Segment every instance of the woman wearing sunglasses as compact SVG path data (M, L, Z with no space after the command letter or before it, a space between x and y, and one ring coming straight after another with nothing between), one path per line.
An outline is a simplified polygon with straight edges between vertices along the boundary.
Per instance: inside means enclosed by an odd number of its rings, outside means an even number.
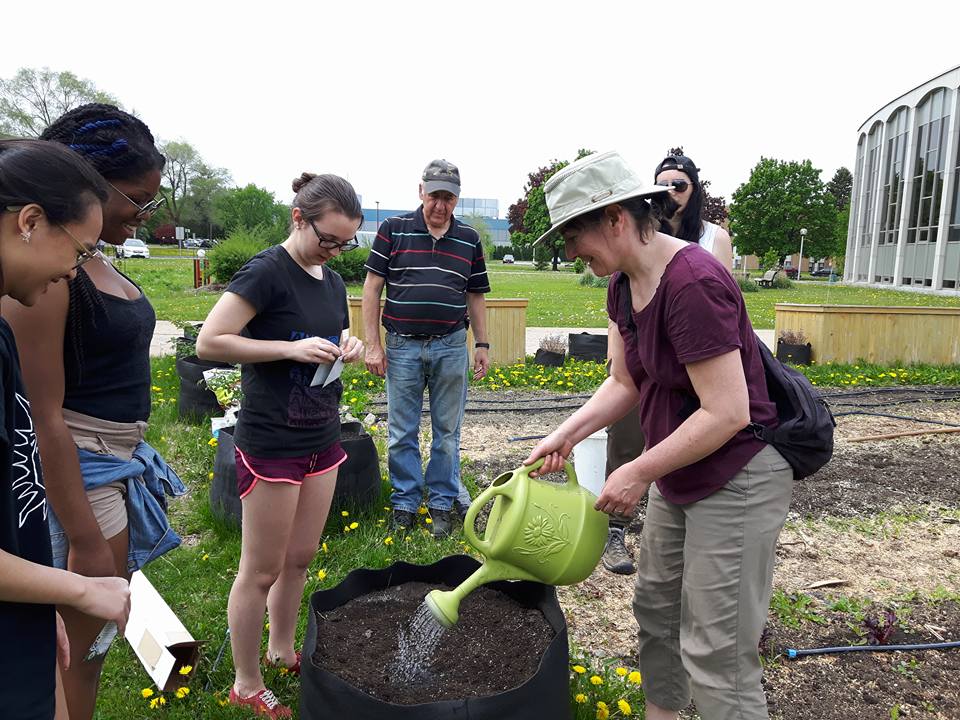
M727 270L732 268L732 249L730 237L725 229L704 219L705 193L699 179L699 170L691 159L681 154L671 154L658 165L654 174L656 185L669 187L670 203L663 203L663 214L660 220L660 231L691 243L696 243L712 254ZM622 465L635 459L643 452L644 438L637 413L633 410L607 428L607 446L606 477ZM637 570L625 543L626 534L633 517L611 516L608 541L601 559L605 568L616 574L632 574ZM614 349L608 346L608 358Z
M59 647L62 662L67 663L68 644L55 615L54 605L69 606L84 613L124 625L129 613L129 590L125 579L113 577L86 577L50 567L52 562L45 489L30 405L23 385L16 344L9 324L0 318L0 546L0 632L6 650L0 654L0 713L3 717L51 720L54 716L56 658ZM60 145L38 141L0 140L0 292L26 306L32 305L53 285L73 277L79 266L94 256L102 221L101 202L107 199L107 186L91 167Z
M760 720L768 717L758 645L768 612L777 540L791 499L793 471L777 450L754 436L749 424L777 426L776 406L769 399L762 360L739 287L726 267L701 247L660 232L657 212L667 189L643 183L614 152L585 157L555 174L543 187L552 225L545 237L561 232L568 257L581 257L597 276L610 276L607 305L613 361L611 374L588 402L536 446L525 464L544 458L542 472L558 472L576 443L637 407L648 447L643 454L612 472L595 504L604 513L629 514L645 494L649 495L632 606L639 630L639 669L643 675L647 720L675 720L692 697L703 720L736 718Z
M349 318L344 280L325 264L340 253L357 248L356 233L363 219L360 204L352 185L338 176L305 174L293 181L292 228L287 240L256 255L237 273L205 321L196 341L198 357L242 364L243 401L234 436L239 493L242 500L242 548L238 574L229 596L228 613L235 673L228 700L271 718L289 717L291 713L264 684L258 659L265 609L269 612L269 637L265 663L281 665L299 674L300 654L295 648L295 632L308 567L316 554L336 484L337 468L347 457L340 445L339 407L342 388L340 380L323 381L334 362L354 362L362 356L362 343L347 333Z
M149 348L155 324L154 310L138 286L102 257L82 265L68 284L56 284L31 307L5 300L3 310L16 334L37 429L51 508L49 521L54 564L82 575L128 577L134 570L180 543L165 519L165 495L186 492L178 477L143 439L151 406L151 375ZM100 239L113 246L123 243L156 209L164 159L155 146L152 134L142 121L108 104L89 104L66 113L47 128L41 137L66 145L99 172L107 191ZM70 666L62 675L71 720L88 720L93 716L103 660L117 629L112 623L68 607L60 608L71 646Z

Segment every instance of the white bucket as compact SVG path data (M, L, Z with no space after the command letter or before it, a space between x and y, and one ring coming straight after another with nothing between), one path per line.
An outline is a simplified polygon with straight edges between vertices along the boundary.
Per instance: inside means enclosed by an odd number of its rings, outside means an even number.
M606 455L607 434L605 429L601 429L574 446L574 466L579 484L598 496L601 492L605 481Z

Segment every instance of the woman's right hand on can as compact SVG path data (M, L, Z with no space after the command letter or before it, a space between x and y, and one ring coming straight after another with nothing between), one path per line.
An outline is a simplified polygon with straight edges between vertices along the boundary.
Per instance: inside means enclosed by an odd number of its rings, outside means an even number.
M289 342L287 359L299 362L317 364L334 362L341 353L340 347L323 338L311 337Z
M571 454L573 448L572 444L562 432L555 431L538 443L523 464L529 466L542 457L544 461L543 466L530 475L542 475L563 470L566 458Z

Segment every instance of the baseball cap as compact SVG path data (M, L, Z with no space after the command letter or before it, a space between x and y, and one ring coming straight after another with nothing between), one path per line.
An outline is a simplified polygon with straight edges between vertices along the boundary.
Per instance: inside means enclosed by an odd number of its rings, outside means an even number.
M457 166L444 159L435 159L430 162L423 171L422 179L423 183L423 191L428 194L439 191L448 191L459 198L460 192L460 175Z
M699 183L698 174L699 170L693 161L689 157L682 155L668 155L657 167L654 174L655 179L662 171L675 169L685 173L694 183Z

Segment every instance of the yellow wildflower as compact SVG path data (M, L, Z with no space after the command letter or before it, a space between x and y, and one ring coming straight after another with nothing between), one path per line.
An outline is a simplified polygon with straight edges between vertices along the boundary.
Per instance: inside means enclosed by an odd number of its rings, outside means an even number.
M584 667L580 665L574 665L572 668L573 671L578 674L584 674L586 671L585 667Z
M321 581L325 579L327 575L327 572L323 569L319 569L317 573L317 579Z
M150 388L155 392L161 392L162 389L159 387L154 385Z
M597 712L596 716L597 720L607 720L609 717L609 709L603 701L599 701L597 704Z
M617 667L615 671L618 676L623 677L627 675L628 674L628 670L624 667Z
M384 544L387 545L392 545L393 543L393 538L389 536L388 537L384 539Z
M359 527L359 523L355 521L350 523L350 529L353 530L357 529Z
M218 445L218 441L217 438L213 437L208 441L208 445L212 447L216 447Z
M432 524L432 519L428 517L429 518L426 518L424 522L427 524Z
M321 548L322 552L327 553L328 551L328 547L326 542L323 542L321 546Z
M341 512L341 516L346 517L348 517L349 516L349 512L345 510L342 510Z
M213 472L209 472L208 475L208 479L212 480L214 478L214 474Z
M191 665L185 665L179 669L179 674L184 676L189 675L192 671L193 669Z
M177 698L181 699L185 697L190 693L190 689L184 686L177 689L175 693Z
M635 684L640 684L642 680L641 672L637 671L631 671L628 676L628 681Z
M620 711L624 716L629 716L633 713L631 707L628 702L624 699L620 699L617 704Z
M427 513L428 512L426 507L422 506L421 505L418 509L418 514L423 515Z
M582 693L578 693L575 697L575 702L579 704L582 704L586 703L587 699L586 695Z
M206 553L201 557L202 561L205 561L209 559L209 554L206 554Z
M589 678L592 685L598 686L603 684L603 678L597 675L594 675Z
M145 688L141 690L141 694L143 698L148 698L155 694L154 693L153 689L149 688Z

